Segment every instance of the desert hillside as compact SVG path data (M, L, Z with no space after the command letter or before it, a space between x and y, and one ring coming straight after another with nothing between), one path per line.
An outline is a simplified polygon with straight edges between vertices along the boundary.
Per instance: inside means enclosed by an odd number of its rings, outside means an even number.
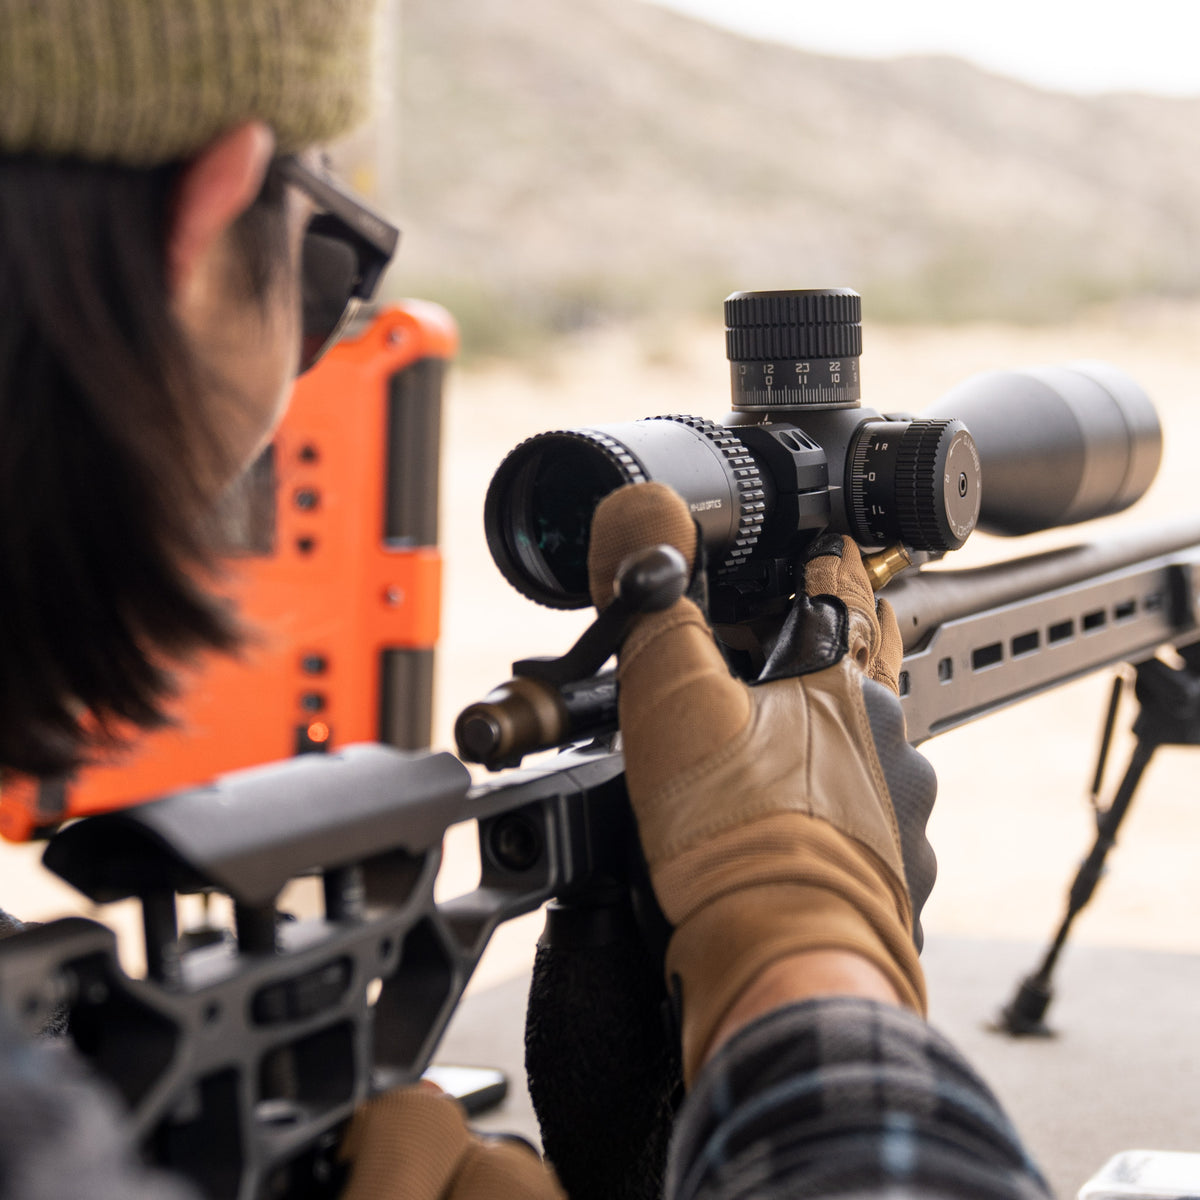
M396 210L407 232L394 286L445 301L460 315L474 349L501 348L524 327L571 330L608 316L717 310L723 294L742 287L853 286L864 293L866 315L877 319L1058 318L1098 301L1133 294L1194 295L1200 287L1200 164L1194 141L1200 101L1125 95L1083 98L1042 91L947 58L853 61L750 40L635 0L402 0Z

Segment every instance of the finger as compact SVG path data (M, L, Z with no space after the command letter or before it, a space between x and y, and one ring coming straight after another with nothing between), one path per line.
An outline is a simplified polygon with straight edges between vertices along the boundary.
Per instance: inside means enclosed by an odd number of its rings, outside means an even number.
M627 636L620 654L620 715L630 787L635 799L652 797L668 780L698 762L743 728L751 710L744 685L733 678L702 614L694 603L683 598L665 612L643 615ZM696 552L696 527L683 501L666 485L650 483L629 486L607 496L597 508L592 524L589 569L593 599L601 608L611 600L614 574L621 561L639 550L664 543L676 546L691 566Z
M448 1096L436 1094L422 1088L399 1089L376 1096L357 1110L340 1147L340 1156L351 1164L350 1177L338 1200L439 1200L457 1173L473 1142L460 1106Z
M804 570L805 589L809 596L832 595L840 599L846 606L848 614L848 652L861 669L868 673L872 670L880 643L880 631L874 594L857 545L851 538L843 535L839 537L822 537L813 544L815 555L806 562Z
M805 591L811 596L826 594L836 596L851 607L870 615L874 619L875 602L872 588L857 545L850 537L843 535L840 539L840 547L835 541L831 552L818 554L805 564ZM817 545L824 547L831 545L823 538Z
M848 622L847 651L862 672L869 674L873 671L877 647L880 640L878 622L873 612L869 615L856 606L847 604Z
M646 548L664 544L673 545L683 554L690 572L695 559L697 541L696 526L684 502L673 490L661 483L650 482L626 486L606 496L597 507L591 526L588 561L590 593L596 608L603 610L612 600L615 575L620 564L631 555Z
M636 800L653 798L669 781L689 771L737 735L750 717L750 704L746 687L731 674L699 609L685 598L667 612L643 618L628 638L619 657L619 713L631 793Z
M887 600L881 598L877 603L877 617L880 634L873 662L869 673L872 678L888 687L894 693L899 695L899 675L902 665L904 652L901 632L893 609Z
M457 1175L445 1200L567 1200L551 1169L545 1166L531 1148L508 1141L493 1141L484 1143L475 1143Z

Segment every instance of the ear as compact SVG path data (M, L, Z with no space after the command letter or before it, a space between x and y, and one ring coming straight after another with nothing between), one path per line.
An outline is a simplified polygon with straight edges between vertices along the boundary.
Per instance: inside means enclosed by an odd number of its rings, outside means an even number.
M253 120L227 131L192 158L183 169L176 186L168 230L167 251L168 286L174 299L180 300L192 286L230 225L251 205L259 193L274 151L274 136L267 125Z

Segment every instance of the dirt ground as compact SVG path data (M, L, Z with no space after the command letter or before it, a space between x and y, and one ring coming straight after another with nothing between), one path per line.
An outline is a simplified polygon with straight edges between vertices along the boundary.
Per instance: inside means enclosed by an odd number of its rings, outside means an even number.
M679 411L718 418L728 410L728 374L721 328L717 327L605 332L563 343L533 368L493 365L458 371L451 378L445 416L441 539L446 558L445 602L436 699L436 744L449 748L455 713L507 677L513 658L563 651L584 624L583 616L542 610L510 590L492 564L484 542L480 513L487 482L504 453L523 438L545 429ZM1090 842L1091 815L1086 798L1110 676L1087 679L925 744L940 779L940 795L929 833L940 862L939 881L924 917L929 933L1039 940L1057 923L1068 878ZM1152 521L1195 508L1193 448L1200 432L1200 309L1147 305L1100 312L1086 321L1059 327L866 328L863 363L864 403L880 409L916 411L977 370L1088 358L1110 359L1140 382L1157 404L1166 436L1163 465L1151 492L1128 514L1110 522L1004 543L978 534L957 557L963 566L1102 534L1106 527ZM1189 952L1200 950L1200 874L1195 871L1200 812L1191 785L1200 762L1190 750L1165 750L1147 776L1097 899L1075 930L1078 941ZM33 847L0 847L0 905L31 918L85 909L71 892L44 877ZM537 916L513 923L496 937L476 982L481 985L512 974L530 961ZM465 889L473 871L469 829L453 837L443 886L447 895Z

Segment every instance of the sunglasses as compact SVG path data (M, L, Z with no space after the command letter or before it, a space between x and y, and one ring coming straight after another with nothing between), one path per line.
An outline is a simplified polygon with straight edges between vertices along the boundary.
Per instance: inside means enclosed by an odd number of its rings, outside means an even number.
M395 252L400 232L324 171L289 155L276 164L282 178L309 196L320 210L311 218L305 231L302 249L302 339L298 375L308 371L338 338L359 302L372 298L383 272Z

